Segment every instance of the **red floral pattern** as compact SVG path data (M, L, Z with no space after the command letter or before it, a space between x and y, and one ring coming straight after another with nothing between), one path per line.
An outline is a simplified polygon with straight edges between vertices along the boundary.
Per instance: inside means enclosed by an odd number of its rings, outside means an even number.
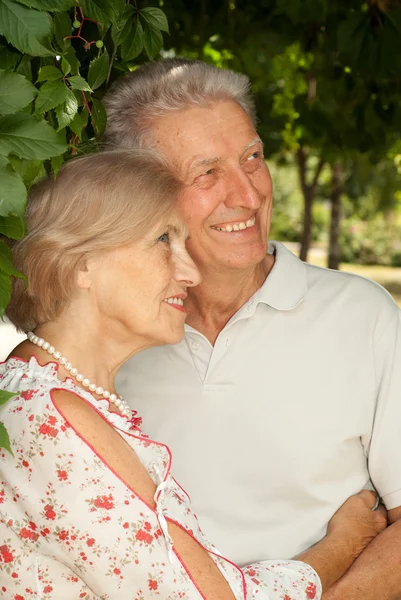
M167 527L166 518L177 522L208 550L232 587L234 596L240 600L257 598L261 600L319 600L321 593L320 582L315 572L307 565L293 561L278 563L266 561L241 569L217 553L200 529L187 495L170 474L171 456L167 446L148 439L140 430L140 418L135 415L130 421L121 415L108 413L108 400L96 401L90 394L76 387L72 379L62 383L57 379L57 367L53 362L41 367L34 358L28 363L13 358L0 365L0 388L20 393L0 409L0 417L9 431L14 457L5 452L0 452L0 596L9 600L56 600L77 598L85 600L107 600L118 597L136 600L155 598L175 600L199 600L201 595L174 551ZM57 387L68 388L96 407L132 448L157 485L155 512L150 508L125 485L75 432L57 411L52 401L51 390Z

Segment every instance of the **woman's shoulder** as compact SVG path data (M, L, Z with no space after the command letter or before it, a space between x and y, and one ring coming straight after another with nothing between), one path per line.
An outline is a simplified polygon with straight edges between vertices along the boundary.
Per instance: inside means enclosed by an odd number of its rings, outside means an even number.
M25 391L29 389L34 390L49 388L59 381L57 377L58 367L57 363L51 362L41 365L34 355L29 360L25 360L17 356L12 356L0 364L0 389L13 393L17 393Z

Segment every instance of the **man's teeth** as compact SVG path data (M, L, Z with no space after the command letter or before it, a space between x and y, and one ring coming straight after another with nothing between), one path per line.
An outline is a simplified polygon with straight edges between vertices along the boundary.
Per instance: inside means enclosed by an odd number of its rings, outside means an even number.
M183 299L179 298L174 298L168 298L163 301L170 304L176 304L182 306L184 305Z
M242 222L236 223L232 225L229 224L225 226L219 227L215 227L213 228L217 230L220 231L228 232L244 230L246 229L254 226L256 219L255 217L254 217L244 222Z

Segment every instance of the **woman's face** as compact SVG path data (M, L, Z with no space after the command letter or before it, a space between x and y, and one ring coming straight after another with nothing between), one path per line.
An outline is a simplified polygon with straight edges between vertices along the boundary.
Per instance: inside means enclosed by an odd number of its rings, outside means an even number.
M186 250L187 230L182 220L175 213L160 225L149 230L143 239L103 253L95 258L88 261L88 275L90 279L90 294L100 313L105 335L109 335L112 331L120 337L131 336L141 341L145 347L157 345L178 343L184 336L185 302L188 287L197 285L200 281L199 271Z

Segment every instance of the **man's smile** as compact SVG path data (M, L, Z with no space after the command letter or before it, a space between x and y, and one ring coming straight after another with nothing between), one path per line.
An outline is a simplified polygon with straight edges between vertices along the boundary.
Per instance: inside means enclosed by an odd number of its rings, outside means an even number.
M227 232L231 233L232 232L242 231L246 229L250 228L254 226L256 221L256 217L255 216L245 221L240 221L224 224L220 224L212 227L212 229L219 231Z

